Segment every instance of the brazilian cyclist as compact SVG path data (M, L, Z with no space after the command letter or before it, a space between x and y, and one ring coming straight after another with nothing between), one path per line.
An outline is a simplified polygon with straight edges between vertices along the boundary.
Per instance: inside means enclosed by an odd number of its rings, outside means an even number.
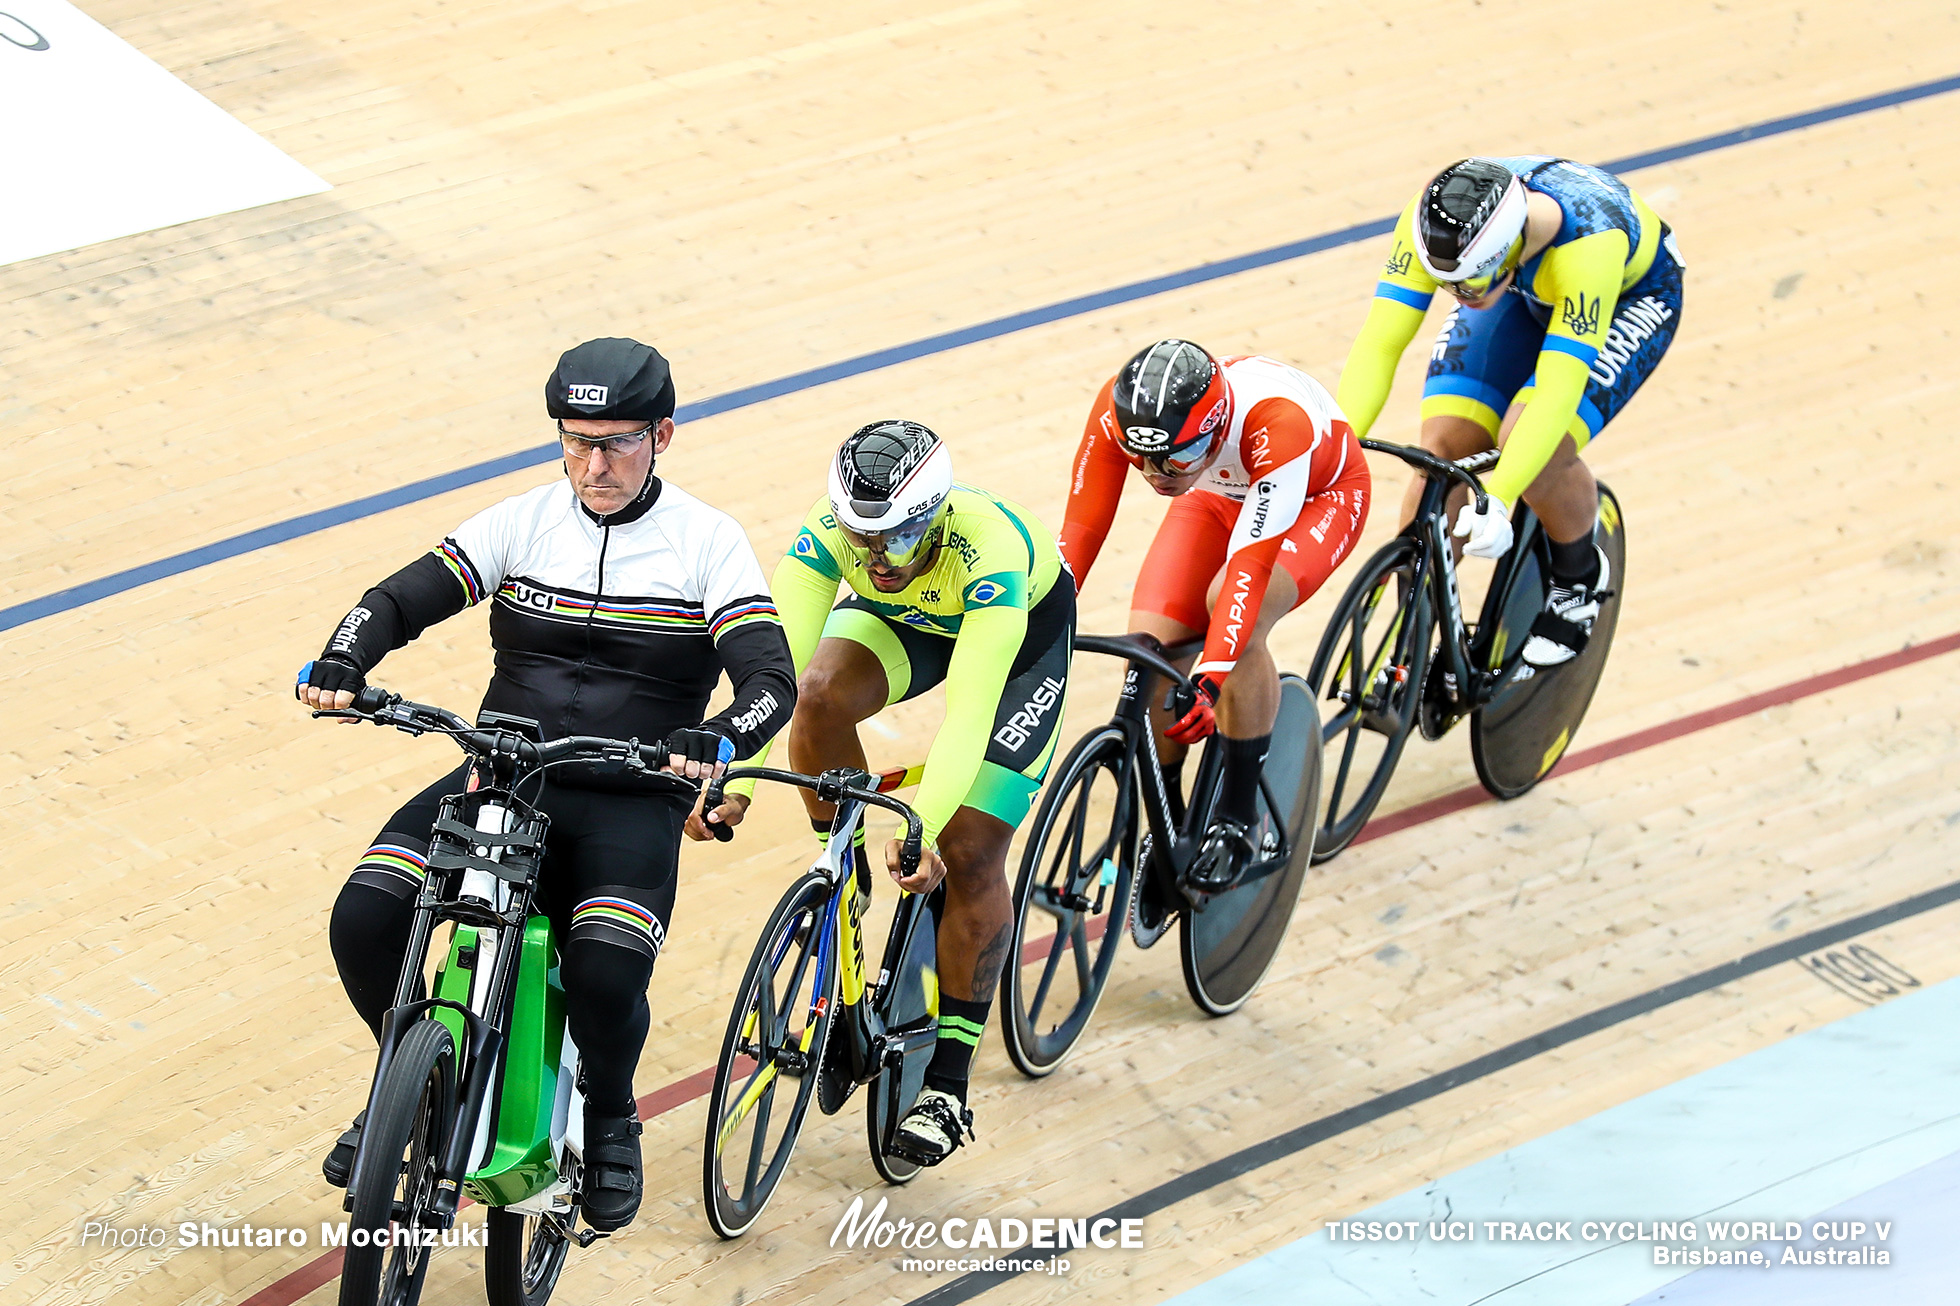
M771 583L800 677L789 745L791 764L804 773L867 764L856 726L887 707L946 683L946 715L927 756L915 801L928 849L916 874L900 879L899 840L886 845L884 863L902 888L922 894L944 880L945 900L937 925L940 1002L938 1039L919 1100L897 1126L897 1147L920 1164L937 1164L973 1135L967 1096L970 1067L1011 944L1013 916L1005 863L1013 831L1025 816L1052 759L1065 698L1075 621L1075 589L1051 533L1026 509L953 480L950 453L938 435L916 422L889 419L864 426L843 442L830 467L827 495L814 504ZM735 824L745 814L753 784L735 783L725 804L704 819ZM835 809L804 793L814 827L826 834ZM708 836L697 820L689 834Z
M558 419L566 478L503 501L472 517L430 552L367 591L299 679L297 696L313 709L347 708L380 658L465 608L488 600L495 667L482 707L539 721L545 740L587 734L669 741L669 770L693 778L717 773L733 756L754 751L787 722L796 694L788 646L747 536L734 520L653 474L654 457L674 438L675 391L667 361L648 345L600 338L565 352L546 385L547 414ZM559 768L544 781L535 802L550 818L539 899L556 927L570 1032L580 1051L585 1110L583 1210L593 1228L609 1232L630 1222L642 1199L641 1161L632 1077L649 1027L647 984L672 919L685 803L641 780ZM439 800L465 783L460 770L437 780L386 821L334 902L329 937L340 978L357 1014L377 1035L397 984ZM363 1122L358 1117L323 1162L329 1183L346 1186ZM733 683L733 703L704 721L710 693L725 669Z
M1261 355L1217 358L1193 342L1168 338L1136 354L1104 385L1092 409L1076 456L1060 545L1077 581L1085 583L1116 513L1131 467L1170 504L1136 580L1129 627L1173 644L1203 634L1204 646L1187 689L1189 708L1175 721L1159 713L1160 755L1174 816L1182 817L1179 779L1185 748L1218 729L1225 757L1220 795L1196 869L1214 885L1230 882L1254 857L1258 783L1279 703L1280 679L1266 640L1277 621L1314 594L1353 548L1368 514L1370 472L1348 424L1326 390L1304 372ZM1133 936L1145 947L1161 936L1172 907L1151 877L1143 877L1133 906Z
M1383 407L1399 357L1415 334L1438 285L1456 300L1431 353L1421 410L1421 446L1451 460L1500 446L1503 455L1483 481L1491 499L1486 513L1464 504L1454 528L1471 556L1499 558L1511 547L1510 506L1522 498L1543 522L1550 545L1552 585L1522 656L1534 669L1557 666L1581 652L1612 578L1594 541L1598 488L1580 453L1650 376L1676 333L1682 304L1682 264L1670 229L1624 181L1600 169L1551 156L1462 159L1436 176L1401 214L1366 321L1347 358L1337 397L1358 434L1365 435ZM1413 519L1422 493L1419 477L1404 495L1403 524Z

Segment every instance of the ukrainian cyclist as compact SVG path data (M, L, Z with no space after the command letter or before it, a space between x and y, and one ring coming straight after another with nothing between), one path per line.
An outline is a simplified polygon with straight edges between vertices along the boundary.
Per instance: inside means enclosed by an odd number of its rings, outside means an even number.
M1054 751L1064 703L1074 629L1076 591L1051 534L1029 511L977 488L954 483L949 449L935 433L916 422L893 420L865 425L842 444L830 467L828 494L813 506L771 582L801 680L789 747L791 765L805 773L867 764L856 726L881 710L946 683L946 715L926 758L914 805L922 820L927 852L913 877L899 878L899 840L885 846L884 864L903 889L923 893L944 881L947 895L937 925L939 1036L919 1101L898 1124L897 1142L914 1161L937 1165L974 1133L967 1100L971 1063L1011 944L1013 913L1005 869L1009 842L1035 797ZM738 782L708 820L738 823L754 784ZM804 793L815 830L825 835L835 809ZM696 820L689 833L705 839L708 830Z
M546 740L581 734L669 741L669 770L692 778L718 773L732 757L754 751L788 721L796 693L788 645L746 534L734 520L653 474L654 459L674 438L675 391L667 361L651 347L626 339L599 339L565 352L546 385L546 413L558 421L566 479L502 501L472 517L430 552L367 591L301 675L297 697L314 709L346 708L381 658L462 609L488 599L495 666L482 708L537 720ZM558 932L569 1031L580 1050L585 1100L583 1210L595 1230L615 1230L634 1218L643 1188L632 1077L650 1024L646 988L673 915L678 850L687 805L641 780L558 767L534 799L550 819L539 898ZM437 780L387 820L336 899L330 927L331 949L348 998L376 1036L397 984L439 800L465 784L461 770ZM358 1117L323 1162L327 1181L345 1187L364 1120ZM733 683L733 703L705 721L709 697L724 669Z
M1501 459L1483 479L1490 500L1486 513L1465 502L1453 529L1471 556L1499 558L1512 546L1511 507L1522 497L1543 523L1550 546L1552 585L1521 657L1534 668L1556 667L1582 651L1612 577L1594 539L1599 498L1596 481L1579 454L1650 376L1676 334L1682 303L1682 265L1670 228L1620 179L1597 168L1548 156L1463 159L1441 172L1402 213L1364 326L1348 357L1337 393L1358 434L1366 435L1384 404L1399 357L1415 334L1438 285L1456 300L1432 350L1421 408L1421 446L1451 460L1501 446ZM1404 494L1403 525L1413 520L1422 493L1418 477Z
M1349 424L1325 389L1300 370L1261 355L1217 358L1192 342L1167 338L1134 355L1099 392L1077 452L1059 547L1079 584L1086 581L1115 515L1128 469L1134 466L1156 493L1173 499L1143 564L1133 593L1130 627L1172 644L1204 635L1181 717L1157 713L1166 788L1181 819L1181 770L1186 747L1218 730L1225 756L1221 794L1209 835L1214 851L1241 870L1255 853L1257 786L1279 702L1278 670L1266 642L1276 622L1316 592L1355 545L1368 513L1371 475ZM1135 904L1140 939L1154 936L1172 909L1145 876Z

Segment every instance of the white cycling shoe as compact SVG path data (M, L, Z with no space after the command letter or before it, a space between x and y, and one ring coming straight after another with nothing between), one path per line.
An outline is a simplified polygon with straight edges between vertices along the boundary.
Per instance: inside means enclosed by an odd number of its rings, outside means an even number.
M1532 633L1522 652L1522 662L1539 669L1555 667L1573 659L1584 649L1610 581L1610 566L1603 550L1599 550L1599 575L1592 585L1571 587L1556 583L1551 586L1545 606L1531 627Z
M972 1114L955 1095L938 1089L926 1088L895 1131L892 1150L921 1165L935 1165L947 1158L967 1139L973 1137Z

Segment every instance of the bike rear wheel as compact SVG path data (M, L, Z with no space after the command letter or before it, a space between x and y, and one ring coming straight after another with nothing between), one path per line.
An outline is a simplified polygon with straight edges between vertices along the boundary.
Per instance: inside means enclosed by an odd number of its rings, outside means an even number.
M1240 1008L1264 977L1281 946L1313 854L1322 749L1313 745L1321 736L1312 689L1301 676L1280 676L1280 703L1261 782L1260 823L1252 834L1266 854L1252 864L1234 887L1180 913L1180 949L1187 989L1194 1002L1210 1016L1223 1016Z
M1084 1033L1105 988L1127 917L1136 861L1136 803L1128 736L1112 725L1086 735L1071 751L1042 800L1024 849L1015 892L1015 923L1009 962L1002 975L1001 1030L1010 1059L1025 1076L1042 1077L1057 1069ZM1053 922L1052 932L1041 929L1042 917Z
M417 1245L417 1234L439 1232L440 1224L432 1215L439 1165L458 1114L455 1044L449 1029L437 1020L426 1018L415 1021L400 1041L384 1073L374 1105L370 1108L351 1185L351 1219L341 1278L340 1306L413 1306L419 1297L434 1248Z
M704 1153L704 1202L712 1228L723 1238L735 1238L750 1229L775 1191L794 1149L814 1093L838 993L837 942L831 930L832 889L822 878L811 874L794 885L771 914L743 976L726 1031L710 1097ZM783 1102L777 1093L785 1078L796 1086Z
M486 1295L490 1306L545 1306L566 1263L570 1242L556 1225L542 1217L525 1215L499 1207L489 1207L486 1213L486 1240L485 1269Z
M908 897L902 901L892 929L897 948L888 945L884 969L889 971L872 1000L887 1033L887 1059L882 1071L867 1085L867 1142L876 1171L889 1184L900 1185L909 1182L922 1168L918 1163L888 1150L896 1125L916 1102L923 1088L925 1074L936 1049L938 997L935 905L941 899Z
M1499 799L1517 798L1535 786L1563 757L1587 710L1601 677L1615 631L1624 581L1625 534L1618 501L1603 483L1595 536L1610 569L1607 591L1583 651L1563 665L1541 670L1522 665L1519 656L1546 594L1548 557L1542 527L1533 519L1529 530L1520 531L1513 564L1489 596L1479 628L1479 648L1488 647L1487 666L1513 664L1510 674L1491 700L1472 714L1471 751L1480 782Z
M1335 856L1354 840L1383 796L1412 730L1431 652L1429 596L1414 587L1423 549L1416 539L1400 535L1371 557L1349 586L1326 629L1307 679L1312 694L1318 702L1338 704L1320 726L1324 750L1312 859L1316 864Z

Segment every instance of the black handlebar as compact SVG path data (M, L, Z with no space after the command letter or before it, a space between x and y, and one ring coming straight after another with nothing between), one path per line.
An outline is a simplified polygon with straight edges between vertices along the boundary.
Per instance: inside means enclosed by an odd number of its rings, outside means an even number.
M1396 443L1364 439L1359 442L1364 449L1393 456L1430 476L1455 480L1466 486L1474 494L1479 514L1488 510L1488 496L1475 473L1494 466L1499 456L1499 450L1488 450L1457 461L1440 458L1418 447L1401 445Z
M464 751L483 759L508 758L520 763L527 771L537 771L558 763L576 761L614 765L647 778L671 781L674 786L691 791L695 787L680 777L658 773L670 756L665 740L642 745L639 741L573 735L541 744L509 729L475 729L467 720L444 708L408 701L375 685L361 689L348 709L314 710L314 718L370 721L377 725L392 726L411 734L439 733L451 736Z
M1183 683L1184 676L1170 659L1186 655L1201 647L1201 640L1191 640L1167 647L1151 635L1139 632L1114 636L1078 635L1074 642L1074 649L1122 658L1164 677L1174 683Z
M909 805L870 786L873 777L862 771L851 769L834 769L815 776L773 768L755 767L733 767L707 783L703 805L704 815L721 805L727 783L743 779L768 780L813 790L821 802L834 803L847 798L891 811L903 818L908 828L900 851L900 869L903 877L910 878L917 870L923 855L923 829L921 819ZM723 825L709 825L719 839L732 838L734 832Z

